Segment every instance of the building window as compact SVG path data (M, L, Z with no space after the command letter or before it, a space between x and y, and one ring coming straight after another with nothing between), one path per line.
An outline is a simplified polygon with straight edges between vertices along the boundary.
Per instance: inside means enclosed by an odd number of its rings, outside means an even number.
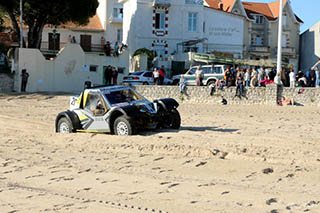
M92 72L97 72L98 66L96 65L90 65L89 71Z
M255 15L254 18L254 23L259 24L264 24L264 16L260 15Z
M287 46L287 35L283 34L282 37L282 47L286 48Z
M282 26L286 27L287 25L287 16L284 14L282 17Z
M240 11L238 9L234 9L233 12L235 14L240 14Z
M203 5L203 0L185 0L185 4L194 4Z
M197 13L188 13L188 31L191 32L197 32Z
M205 29L206 25L205 27L205 22L203 22L203 33L205 33Z
M122 19L123 17L123 8L120 6L116 6L118 7L113 8L113 17L116 18Z
M154 51L156 52L156 56L158 57L160 61L163 61L166 56L165 50L165 46L161 44L156 44L154 47Z
M262 46L262 39L260 35L257 35L256 38L256 42L255 42L257 46Z
M118 42L122 42L122 29L117 29L117 40Z
M253 34L251 38L251 45L256 46L262 46L264 45L264 41L262 35L257 34Z
M155 18L155 29L165 29L165 12L158 12L154 15L156 15Z

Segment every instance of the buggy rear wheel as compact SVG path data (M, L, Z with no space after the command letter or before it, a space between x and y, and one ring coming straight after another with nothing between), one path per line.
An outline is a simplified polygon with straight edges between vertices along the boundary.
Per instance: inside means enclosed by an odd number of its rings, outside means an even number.
M124 117L125 116L121 116L117 118L114 123L114 132L116 135L125 136L131 135L135 134L135 128L132 121L131 120Z
M167 128L175 129L179 129L181 124L181 118L179 113L176 109L172 109L171 111L167 113L167 114L164 118L164 127Z

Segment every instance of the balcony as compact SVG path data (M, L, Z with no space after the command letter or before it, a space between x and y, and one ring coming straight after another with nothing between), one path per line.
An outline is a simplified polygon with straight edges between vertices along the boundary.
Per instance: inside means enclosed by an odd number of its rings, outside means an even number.
M171 0L153 0L153 7L170 7L171 5Z
M185 4L192 4L203 5L203 0L185 0Z
M290 47L282 47L282 54L285 55L294 56L295 58L296 54L296 48ZM274 50L275 54L277 54L277 49L278 51L277 46Z
M270 49L268 46L250 46L249 48L249 52L264 53L269 53Z

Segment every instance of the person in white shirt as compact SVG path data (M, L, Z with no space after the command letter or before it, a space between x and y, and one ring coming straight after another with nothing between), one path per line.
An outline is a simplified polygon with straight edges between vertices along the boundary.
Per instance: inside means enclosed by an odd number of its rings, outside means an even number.
M198 86L202 86L203 74L202 69L201 71L200 66L198 66L196 72L195 71L196 81L196 85Z
M290 81L290 88L295 88L296 76L293 69L290 69L289 77Z
M282 86L283 84L281 80L281 73L279 72L278 71L274 79L274 83L278 86Z
M159 81L159 71L156 69L158 68L154 68L153 74L154 84L154 85L158 85Z

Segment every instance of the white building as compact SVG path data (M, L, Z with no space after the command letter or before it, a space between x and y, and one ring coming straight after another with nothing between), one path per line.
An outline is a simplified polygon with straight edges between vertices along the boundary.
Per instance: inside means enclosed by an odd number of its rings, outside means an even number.
M97 14L100 19L100 21L102 24L104 31L105 40L111 42L109 43L113 44L116 42L120 42L122 41L122 37L123 11L123 4L118 2L118 0L99 0L99 6L97 9Z
M123 0L123 30L123 43L128 44L129 53L131 57L137 49L144 48L155 51L160 62L158 66L163 65L169 69L171 60L186 60L186 54L183 54L190 51L197 52L217 52L230 53L239 58L243 55L243 41L244 17L223 11L210 8L205 6L202 1L192 0Z
M319 59L320 57L320 21L318 22L303 33L300 36L300 70L305 71L309 70Z

